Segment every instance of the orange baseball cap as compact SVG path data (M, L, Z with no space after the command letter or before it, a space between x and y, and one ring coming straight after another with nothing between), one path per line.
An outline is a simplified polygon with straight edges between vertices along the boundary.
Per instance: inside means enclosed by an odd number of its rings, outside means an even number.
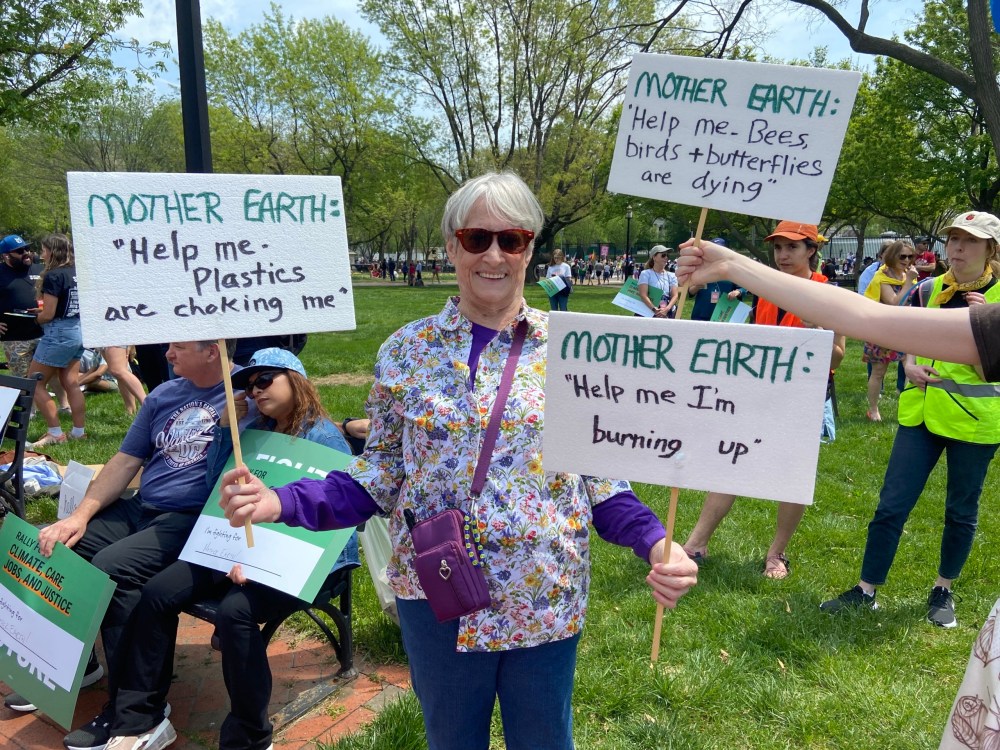
M775 229L773 233L766 237L764 241L770 241L779 236L794 241L799 241L807 239L818 243L818 229L816 225L802 223L784 220L780 222Z

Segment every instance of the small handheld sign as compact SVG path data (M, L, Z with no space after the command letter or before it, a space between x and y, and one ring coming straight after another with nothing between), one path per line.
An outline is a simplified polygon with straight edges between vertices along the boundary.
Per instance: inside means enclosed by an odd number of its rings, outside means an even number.
M633 57L608 185L613 192L752 215L814 223L820 221L861 76L860 72L668 55L638 54Z
M218 339L235 455L242 462L225 339L258 334L279 335L354 329L355 322L343 197L340 177L70 172L67 177L74 239L83 339L88 347ZM249 521L246 526L248 546L254 546Z

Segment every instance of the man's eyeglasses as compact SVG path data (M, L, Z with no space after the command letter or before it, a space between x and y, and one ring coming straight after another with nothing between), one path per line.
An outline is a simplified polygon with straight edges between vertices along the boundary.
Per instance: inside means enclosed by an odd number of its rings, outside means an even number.
M267 390L273 383L276 377L284 373L280 370L261 372L255 379L249 382L245 391L250 398L253 398L255 390L263 391Z
M455 231L455 236L466 251L475 254L485 253L492 245L495 238L501 251L507 254L517 255L524 252L535 235L533 231L522 229L510 229L495 231L479 228L462 228Z

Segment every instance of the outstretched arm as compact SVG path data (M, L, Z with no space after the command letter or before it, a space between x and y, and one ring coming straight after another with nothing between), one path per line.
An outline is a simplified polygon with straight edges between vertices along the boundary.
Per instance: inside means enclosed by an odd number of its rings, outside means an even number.
M870 341L884 347L948 361L979 365L980 361L970 322L968 309L922 309L882 305L835 286L815 283L780 272L711 242L703 241L695 248L693 239L682 244L676 272L681 283L701 284L727 278L739 285L808 321L858 339Z

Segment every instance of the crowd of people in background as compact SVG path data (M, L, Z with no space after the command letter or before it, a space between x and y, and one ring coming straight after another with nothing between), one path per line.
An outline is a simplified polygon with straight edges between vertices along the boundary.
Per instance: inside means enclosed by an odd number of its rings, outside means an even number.
M681 264L674 249L656 244L640 255L569 257L557 247L546 264L530 264L544 214L526 184L512 174L488 174L465 183L449 198L441 226L460 292L438 313L403 327L382 348L368 405L372 438L349 469L274 490L242 468L225 474L222 505L231 522L282 522L314 529L349 528L375 517L387 518L396 554L389 571L411 670L431 746L451 749L488 741L494 704L500 702L506 739L529 746L572 746L571 684L589 584L588 536L566 531L593 526L604 539L631 548L642 561L655 601L672 607L695 583L712 535L733 507L736 496L710 492L684 546L665 543L665 529L625 482L586 476L552 484L530 459L540 453L543 388L535 373L506 367L507 356L544 366L548 318L522 299L527 272L562 282L550 299L551 310L566 311L574 285L603 286L635 279L638 296L654 319L677 318L680 286L690 280L694 320L707 321L721 299L742 300L754 291L755 324L799 328L835 326L826 405L831 427L834 372L844 358L847 334L865 333L863 359L869 366L867 419L881 422L882 382L890 363L900 361L899 427L868 536L858 584L820 606L826 612L878 608L875 589L884 584L907 520L942 452L948 457L948 483L939 567L928 600L928 621L944 629L956 626L952 587L972 550L983 483L1000 441L1000 389L969 356L934 361L895 349L896 341L913 342L874 325L855 324L850 305L835 301L844 318L784 294L789 278L814 282L793 287L801 298L859 274L857 292L887 308L968 308L973 319L987 303L1000 302L1000 218L981 212L962 213L945 229L944 262L930 237L888 240L856 270L854 257L822 259L824 240L815 225L783 220L765 240L779 274L756 272L757 263L725 249L725 239L681 246ZM109 670L109 702L102 714L67 737L67 748L164 747L175 740L167 703L177 615L197 591L225 584L227 601L238 611L287 609L291 598L251 583L235 569L226 580L175 558L232 446L222 414L224 362L230 361L242 425L304 437L349 453L345 436L326 414L297 357L306 337L261 337L230 342L174 342L168 346L83 348L73 242L54 233L40 240L38 264L31 244L16 234L0 239L0 333L11 374L39 378L33 403L48 429L32 444L36 449L86 438L84 392L118 390L135 424L76 512L41 532L42 554L61 541L109 573L119 586L101 631ZM446 509L445 498L471 498L462 510L483 532L467 542L489 556L490 604L443 623L429 605L414 571L413 521ZM223 728L222 748L267 746L272 730L266 714L270 691L266 653L251 615L241 616L250 628L220 628L232 713ZM505 467L490 478L494 493L543 498L555 520L532 529L546 545L488 544L489 529L510 527L517 509L479 500L479 490L465 485L480 461ZM476 455L479 434L446 433L403 423L430 402L481 415L493 413L498 392L528 419L497 421L501 441L494 454ZM175 472L166 460L170 415L203 401L206 388L216 415L207 459L197 471ZM784 579L793 570L786 550L807 506L778 503L775 532L760 569L767 579ZM427 271L440 284L441 261L383 259L370 265L371 276L422 287ZM443 374L427 341L451 349L450 361L468 365ZM127 505L118 498L142 465L141 502ZM544 597L530 593L525 570L545 570ZM35 708L14 693L4 703L17 711ZM92 656L84 681L99 679L104 671ZM354 541L337 565L359 565ZM894 329L899 319L885 312L871 317ZM537 684L526 701L518 688L528 677ZM251 681L256 690L232 690Z

